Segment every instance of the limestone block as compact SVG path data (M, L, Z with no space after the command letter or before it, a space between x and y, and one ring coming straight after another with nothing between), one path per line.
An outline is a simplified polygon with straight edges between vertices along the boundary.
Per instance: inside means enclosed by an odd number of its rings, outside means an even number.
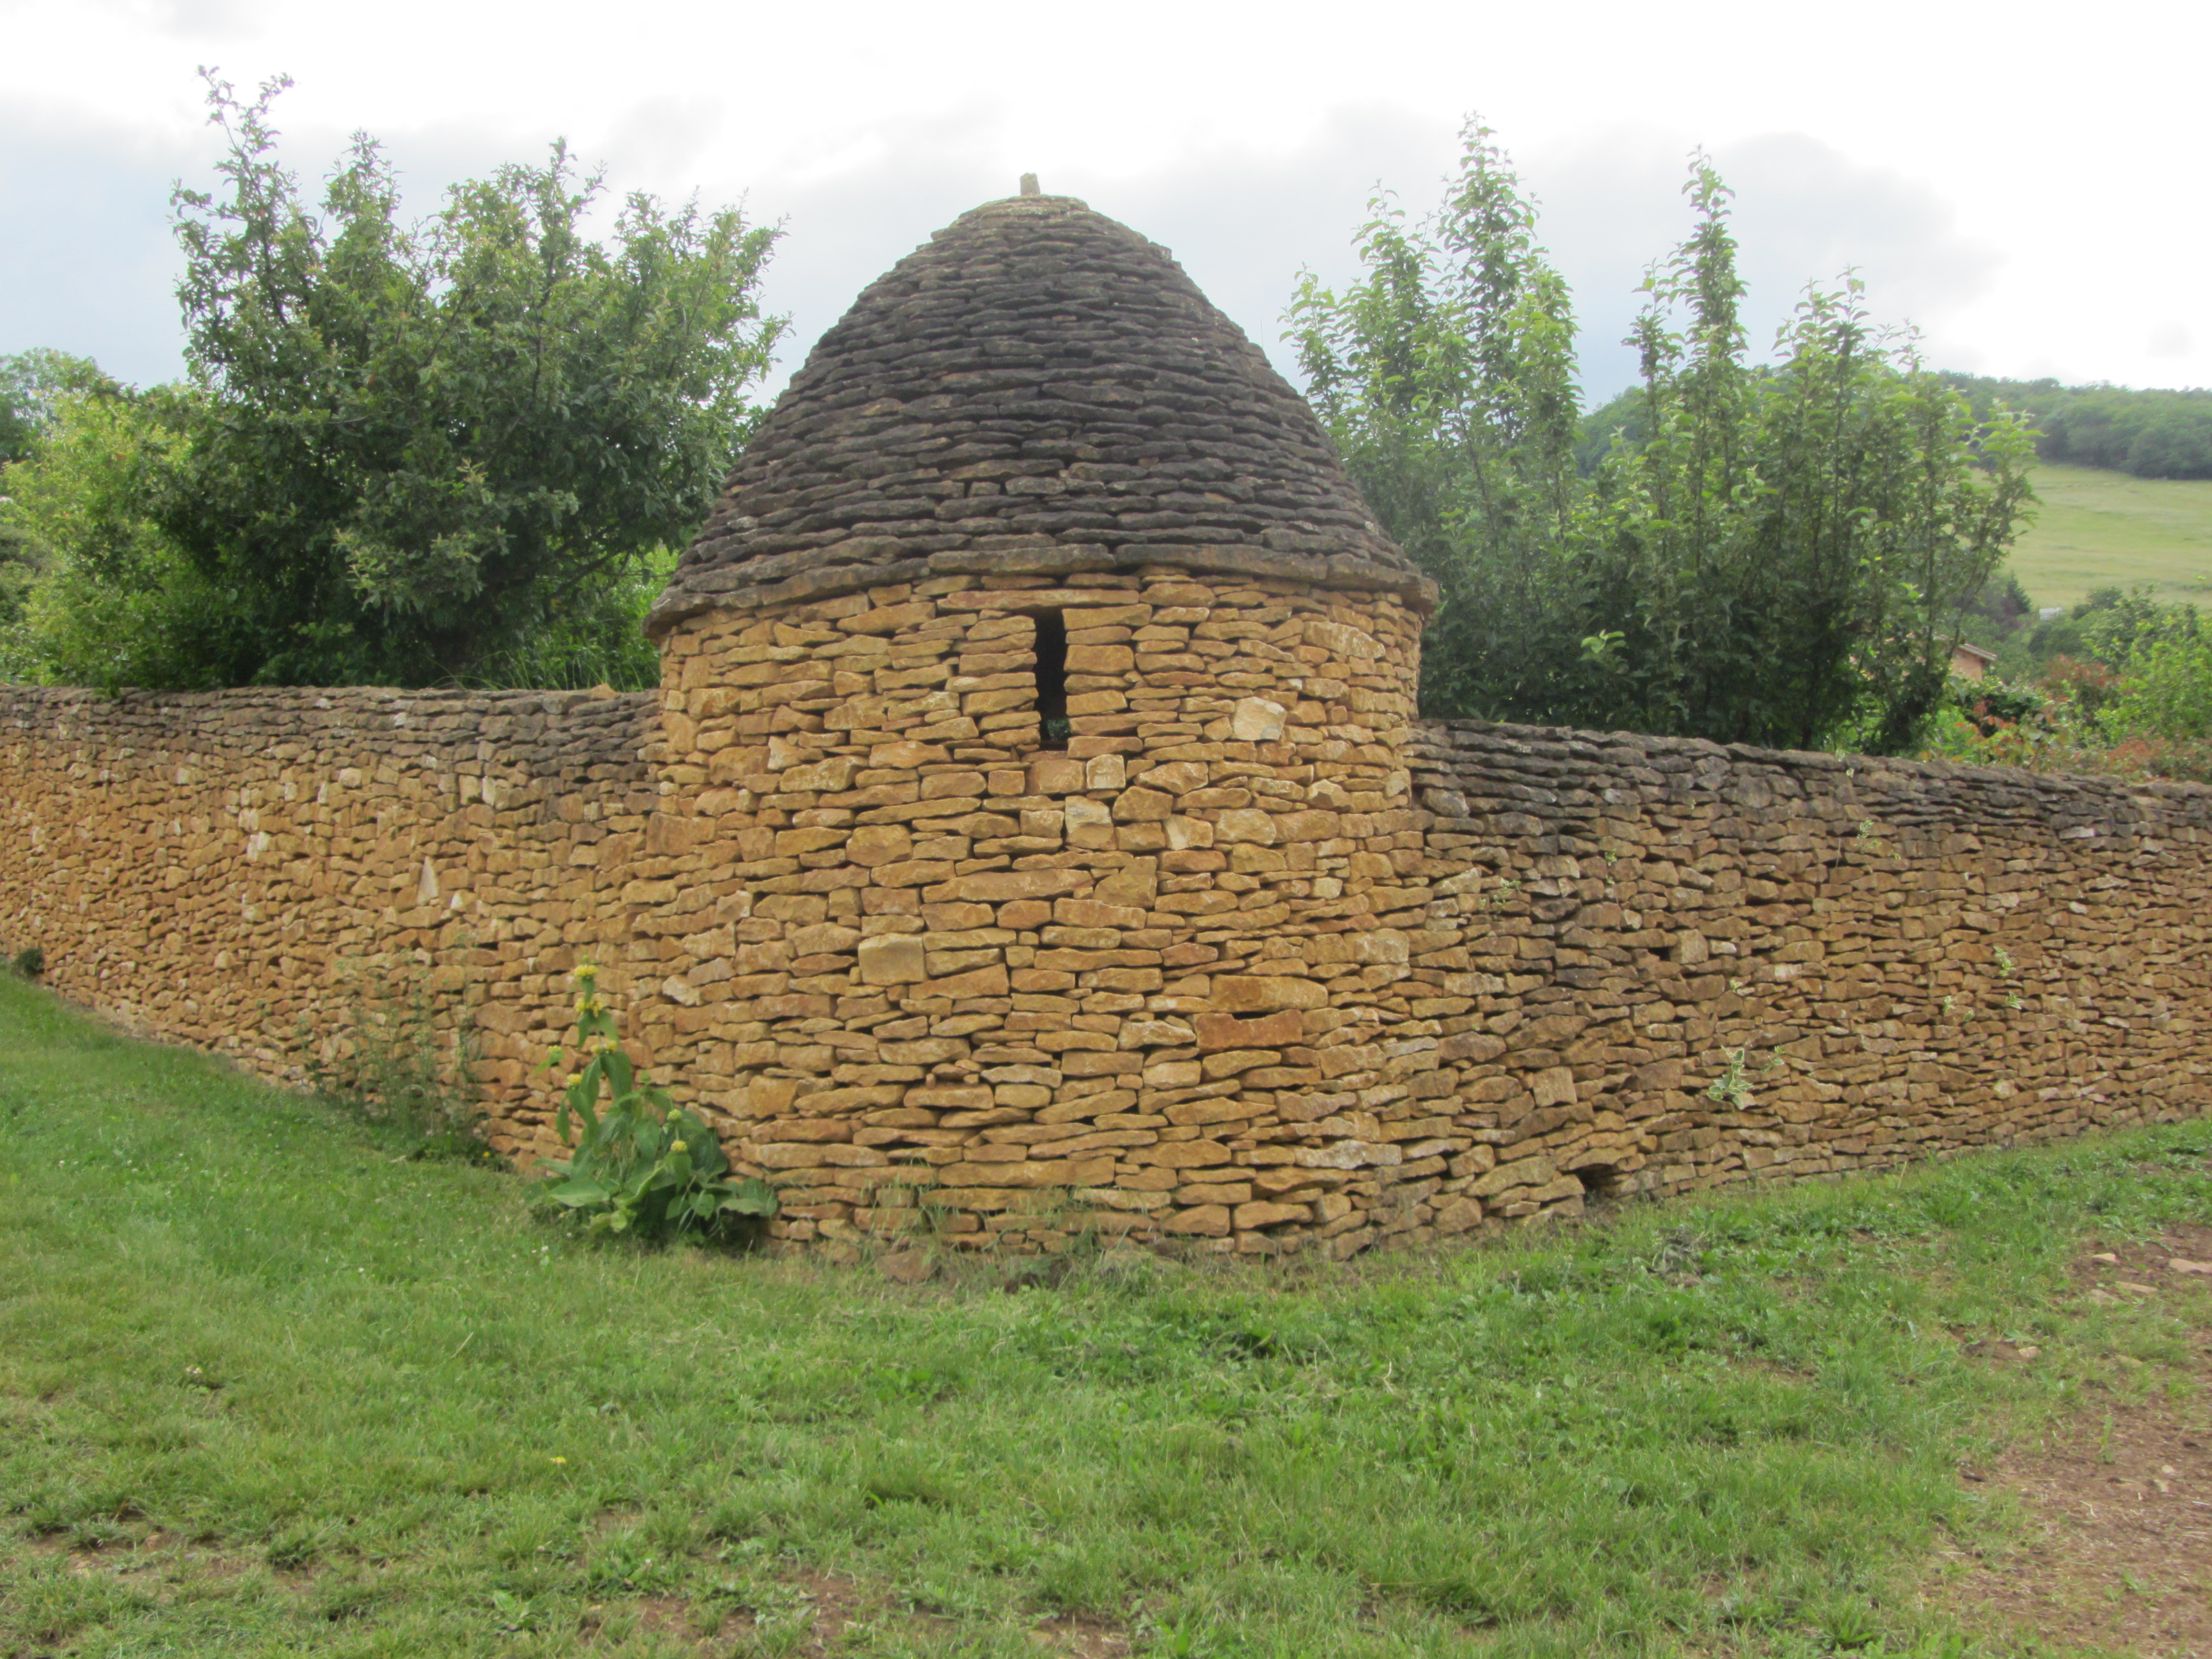
M784 772L778 781L778 787L787 793L811 792L840 793L849 789L860 761L854 757L837 757L805 765L793 766Z
M1559 1173L1548 1158L1539 1155L1502 1163L1474 1181L1468 1190L1475 1196L1485 1198L1521 1188L1541 1188L1556 1181Z
M1270 1200L1252 1200L1237 1205L1233 1212L1231 1224L1239 1231L1259 1229L1291 1222L1306 1222L1313 1218L1308 1205Z
M836 923L823 923L794 928L787 937L788 947L793 957L847 954L852 952L859 943L860 936L857 929Z
M1151 1146L1131 1149L1129 1160L1137 1165L1176 1170L1214 1168L1229 1165L1235 1161L1228 1146L1215 1140L1188 1140L1168 1142Z
M853 830L846 844L846 855L851 864L870 869L908 859L913 846L912 836L904 826L894 824L869 824Z
M1297 1148L1294 1161L1301 1169L1320 1170L1350 1170L1365 1167L1370 1162L1367 1147L1358 1140L1344 1139L1320 1146L1306 1146Z
M1280 738L1284 731L1286 711L1281 704L1260 697L1246 697L1237 703L1231 714L1231 734L1237 740L1252 742L1271 742Z
M1542 1108L1573 1103L1577 1098L1577 1087L1573 1073L1570 1068L1560 1066L1547 1068L1534 1074L1529 1080L1536 1106Z
M1164 822L1166 846L1173 850L1202 849L1212 847L1215 840L1215 827L1205 819L1172 814Z
M1010 994L1008 970L1003 965L994 963L988 966L940 978L932 978L926 982L931 996L955 998L987 998L1005 997Z
M1280 1010L1316 1009L1328 1005L1327 989L1313 981L1281 975L1224 975L1212 980L1210 998L1216 1011L1227 1013L1261 1013Z
M1004 872L988 872L957 878L954 884L959 899L992 904L1016 899L1048 898L1078 891L1090 884L1090 878L1081 872L1051 869Z
M1119 675L1127 673L1135 666L1135 654L1129 646L1115 644L1100 645L1071 645L1067 650L1065 668L1068 675Z
M1217 823L1217 835L1221 841L1231 842L1248 842L1272 845L1278 840L1274 817L1265 811L1251 808L1236 808L1221 811Z
M1170 816L1175 799L1161 792L1141 787L1133 787L1123 791L1113 805L1113 817L1119 822L1147 821L1164 821Z
M902 934L863 939L857 945L860 978L866 983L878 985L918 983L927 978L922 940L919 936Z
M1174 1210L1160 1222L1161 1230L1171 1233L1226 1237L1231 1228L1231 1212L1227 1206L1213 1204Z
M1432 1223L1439 1234L1449 1236L1468 1232L1480 1225L1484 1217L1483 1206L1478 1200L1463 1194L1455 1194L1442 1200L1437 1204Z
M1085 762L1063 753L1043 753L1032 757L1028 764L1027 793L1035 795L1059 796L1078 793L1087 787Z
M872 744L867 752L867 766L872 770L911 771L927 763L941 763L950 759L950 752L939 744L921 743L908 739L898 739Z
M1304 1036L1304 1015L1294 1006L1260 1018L1243 1018L1225 1013L1200 1013L1194 1019L1195 1038L1202 1051L1267 1048L1278 1048L1301 1042Z
M1080 798L1068 799L1065 808L1065 836L1068 846L1099 849L1113 847L1115 840L1112 811L1106 804Z

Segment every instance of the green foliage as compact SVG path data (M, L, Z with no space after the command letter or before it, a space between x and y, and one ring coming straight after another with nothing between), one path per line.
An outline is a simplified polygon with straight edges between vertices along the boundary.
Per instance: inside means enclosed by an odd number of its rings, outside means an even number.
M1461 174L1439 211L1418 224L1387 194L1376 197L1358 243L1366 276L1340 295L1304 274L1289 318L1312 400L1386 529L1443 590L1424 653L1420 700L1431 713L1543 714L1574 697L1561 678L1586 680L1596 667L1575 670L1581 635L1587 635L1576 559L1581 522L1574 454L1577 434L1572 318L1565 285L1535 240L1535 214L1489 129L1471 122L1464 132Z
M92 394L118 394L123 388L100 371L100 366L87 356L69 356L69 353L34 349L0 358L0 468L33 457L65 398Z
M1615 395L1611 400L1584 415L1578 423L1574 453L1577 473L1585 479L1595 477L1606 459L1617 448L1640 449L1650 434L1643 415L1643 388L1632 386Z
M1291 317L1316 403L1386 528L1440 584L1445 601L1425 645L1423 708L1432 714L1555 721L1798 747L1852 744L1889 752L1908 745L1941 702L1951 648L2027 509L2027 435L2009 415L1977 422L1966 399L1920 367L1911 340L1874 325L1857 283L1808 291L1763 368L1748 362L1725 185L1700 158L1692 170L1692 236L1649 276L1650 302L1637 325L1644 384L1578 426L1574 417L1571 313L1564 287L1534 238L1534 214L1486 130L1472 125L1455 192L1435 216L1415 226L1385 198L1359 242L1367 275L1340 295L1305 277Z
M603 684L618 691L658 689L661 674L659 650L642 632L645 618L665 589L679 556L673 549L654 548L608 582L577 596L568 608L545 616L529 633L479 660L460 682L472 689L586 690Z
M1991 574L1965 608L1961 620L1966 639L1994 650L2033 624L2035 605L2013 570L2003 567Z
M94 392L112 392L119 389L90 361L50 349L38 349L0 357L0 468L28 459L34 453L39 441L52 422L62 398Z
M2123 471L2140 477L2159 479L2212 478L2212 389L2138 390L2101 385L2068 387L2050 378L2027 382L1953 374L1944 376L1983 408L1996 403L2027 411L2038 429L2036 452L2045 461Z
M2212 638L2198 635L2157 638L2131 654L2118 696L2105 717L2107 728L2119 739L2143 737L2185 742L2212 740Z
M681 1236L728 1233L776 1212L775 1192L758 1178L728 1179L729 1163L712 1130L648 1083L617 1042L615 1020L598 991L596 967L586 964L577 969L578 1043L584 1064L568 1080L555 1126L562 1144L574 1149L568 1161L547 1164L545 1177L532 1190L532 1203L551 1213L583 1218L589 1230L659 1243Z
M12 967L16 974L25 979L34 980L42 976L45 970L45 961L42 947L32 945L17 951L12 958Z
M1727 1063L1722 1073L1714 1079L1705 1092L1707 1099L1740 1112L1747 1109L1753 1099L1747 1067L1747 1051L1740 1048L1723 1050Z
M29 464L46 445L69 406L88 398L119 396L122 391L89 361L49 350L37 349L0 358L0 679L30 678L31 653L24 626L25 600L46 562L46 550L30 503L48 495Z
M2005 677L1954 683L1948 707L1930 734L1929 757L2137 778L2156 776L2212 782L2212 640L2193 605L2161 605L2142 590L2101 589L2063 616L2044 621L2000 657Z
M766 368L782 323L760 317L756 283L776 234L725 211L629 197L604 241L585 234L603 187L556 147L543 167L514 166L454 188L427 222L402 223L395 173L373 140L359 137L313 206L278 157L269 112L281 80L247 106L210 77L210 104L228 139L222 193L176 198L185 271L180 288L194 388L131 403L131 442L115 480L82 464L56 466L52 484L78 483L114 536L80 539L53 503L43 539L60 561L42 629L45 677L167 686L279 684L652 684L658 666L635 636L641 591L703 517L754 416L745 392Z
M0 506L0 535L12 531L21 553L17 564L0 569L0 586L13 580L12 615L0 637L0 669L11 679L117 689L131 685L208 689L225 683L216 668L224 653L246 645L233 594L185 558L154 519L155 503L190 441L200 401L189 389L160 388L143 393L112 386L64 395L57 400L32 457L7 469L8 501Z

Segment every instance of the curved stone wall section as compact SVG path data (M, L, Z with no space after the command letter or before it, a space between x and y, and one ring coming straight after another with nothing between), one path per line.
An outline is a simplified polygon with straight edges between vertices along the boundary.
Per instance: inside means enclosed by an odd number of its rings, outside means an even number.
M1453 1081L1435 1118L1417 1126L1380 1115L1403 1212L1442 1231L1582 1206L1586 1190L1674 1193L1753 1176L1819 1176L1984 1146L2203 1113L2212 1103L2212 790L1467 723L1422 726L1413 750L1433 896L1394 1010Z
M161 1035L230 1054L267 1076L295 1079L309 1057L349 1029L361 1005L417 986L431 993L446 1028L471 1025L505 1147L526 1124L532 1073L567 1024L568 969L577 955L623 927L620 889L651 854L647 829L658 794L642 751L653 730L656 695L453 694L287 689L169 695L9 689L0 692L0 927L9 948L40 947L49 982L69 995Z
M738 1157L784 1187L783 1237L832 1240L914 1222L927 1202L966 1237L1035 1230L1039 1201L1078 1202L1137 1232L1228 1240L1331 1212L1337 1171L1287 1181L1252 1169L1254 1149L1285 1136L1326 1080L1316 1046L1361 1021L1372 958L1364 931L1398 918L1419 852L1404 758L1413 705L1419 618L1387 598L1173 569L1082 577L947 578L769 611L716 612L669 639L666 774L686 800L685 856L660 896L696 911L747 910L734 924L671 931L686 963L666 980L690 1039L674 1070L702 1108L725 1109ZM1064 619L1069 737L1065 753L1041 749L1035 665L1037 616Z

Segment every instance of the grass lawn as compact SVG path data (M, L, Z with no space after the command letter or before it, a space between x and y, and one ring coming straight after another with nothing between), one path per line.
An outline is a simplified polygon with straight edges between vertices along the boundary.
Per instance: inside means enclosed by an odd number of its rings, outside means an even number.
M2098 587L2152 585L2158 600L2212 606L2212 481L2144 480L2116 471L2039 464L2032 478L2042 502L2037 521L2017 542L2008 563L2037 606L2071 605Z
M1960 1480L2009 1437L2183 1384L2212 1288L2143 1303L2082 1289L2080 1251L2212 1218L2212 1122L1967 1160L1898 1177L1626 1211L1607 1223L1453 1252L1300 1269L1077 1256L1041 1276L973 1261L909 1289L867 1269L587 1244L526 1219L516 1177L396 1157L374 1131L193 1055L120 1038L17 981L0 982L0 1655L775 1654L1245 1656L2075 1652L1953 1613L1945 1576L2020 1535L2021 1513L1998 1483ZM1992 1341L2035 1351L2033 1363L1992 1363Z

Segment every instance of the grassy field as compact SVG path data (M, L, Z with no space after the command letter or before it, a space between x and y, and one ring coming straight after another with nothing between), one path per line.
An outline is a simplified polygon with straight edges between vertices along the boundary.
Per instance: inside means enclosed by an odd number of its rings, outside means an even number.
M1451 1253L1298 1271L1081 1255L1046 1267L969 1260L909 1289L873 1270L588 1245L528 1221L513 1176L401 1158L371 1129L187 1054L121 1039L18 981L0 986L0 1655L1156 1655L1212 1659L1451 1655L2048 1655L2078 1650L1956 1613L1950 1577L2019 1534L2021 1514L1997 1486L1960 1479L2007 1437L2181 1384L2212 1308L2084 1291L2079 1251L2212 1218L2212 1122L1968 1160L1906 1176L1626 1212L1601 1224Z
M2075 604L2097 587L2152 584L2160 600L2212 606L2212 481L2144 480L2114 471L2045 464L2035 468L2033 480L2042 501L2038 521L2017 543L2009 564L2038 607Z

